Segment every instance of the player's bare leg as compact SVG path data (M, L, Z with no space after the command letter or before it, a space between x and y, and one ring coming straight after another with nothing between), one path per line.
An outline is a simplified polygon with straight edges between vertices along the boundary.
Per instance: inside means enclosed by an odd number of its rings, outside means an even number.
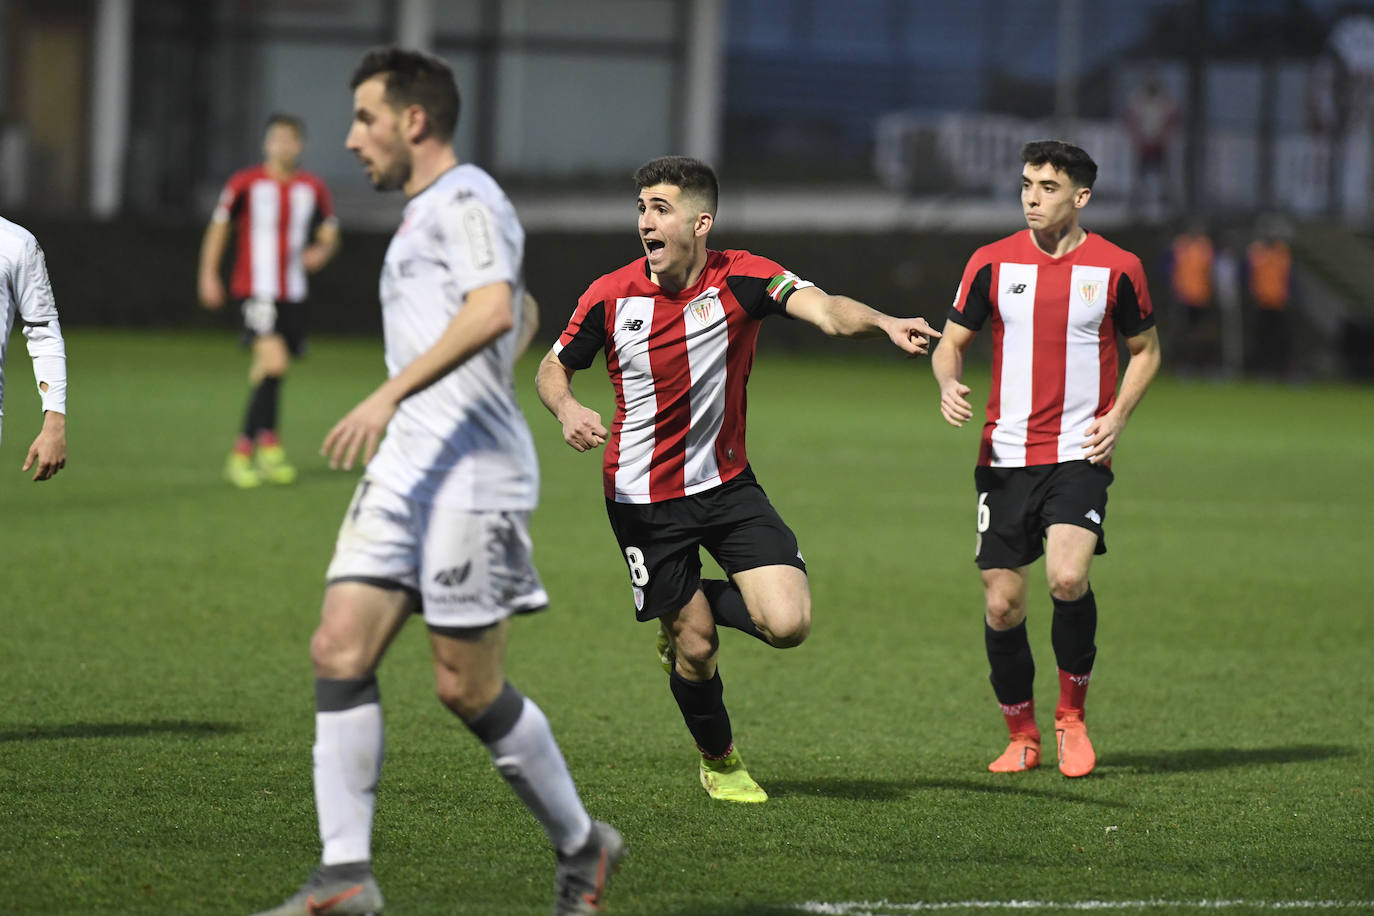
M430 630L437 693L441 702L467 726L488 750L499 773L543 827L557 856L555 913L578 914L600 908L606 882L626 852L624 843L616 829L590 818L582 804L548 722L541 709L506 680L503 663L509 636L509 620L475 630Z
M383 725L375 669L387 646L414 609L414 599L408 592L345 581L327 587L319 625L311 641L311 655L316 677L316 740L313 750L315 791L322 848L321 864L294 896L260 916L309 916L324 909L347 916L379 912L384 904L370 867L370 833L384 746Z
M1027 569L1023 567L1016 569L988 569L982 571L985 601L985 644L991 672L991 681L1009 731L1009 745L987 768L993 772L1018 772L1036 768L1040 762L1041 736L1035 721L1033 693L1034 665L1025 626L1027 587Z
M1074 525L1056 524L1047 529L1046 572L1054 608L1052 639L1059 670L1060 693L1055 712L1055 726L1059 768L1065 776L1076 777L1087 775L1095 767L1096 755L1085 726L1085 698L1095 659L1096 604L1089 582L1089 570L1098 541L1097 532Z
M675 665L670 675L670 688L701 754L698 777L710 796L718 800L741 802L764 802L768 796L749 775L734 744L730 721L723 699L723 689L716 663L719 639L711 609L702 591L697 590L684 608L663 617L663 625L673 641Z
M736 572L732 578L748 610L749 615L764 641L777 648L790 648L800 645L810 633L812 614L812 602L806 573L799 568L787 565L772 565Z

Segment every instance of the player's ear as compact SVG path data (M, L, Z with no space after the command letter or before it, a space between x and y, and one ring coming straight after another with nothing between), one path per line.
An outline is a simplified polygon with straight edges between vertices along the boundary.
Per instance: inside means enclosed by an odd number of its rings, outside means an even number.
M403 110L401 118L402 135L409 142L416 143L424 139L429 132L429 127L427 113L421 105L410 105Z
M698 213L694 226L694 236L699 237L705 237L709 232L713 223L713 218L711 214L705 211Z
M1090 187L1079 187L1075 189L1074 204L1076 209L1080 209L1088 203L1092 192Z

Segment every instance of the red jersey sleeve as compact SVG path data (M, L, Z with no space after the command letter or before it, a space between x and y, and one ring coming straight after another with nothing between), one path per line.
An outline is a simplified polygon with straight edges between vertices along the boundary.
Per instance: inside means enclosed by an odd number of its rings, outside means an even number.
M310 178L316 193L317 203L317 214L321 221L332 221L336 219L335 209L330 190L322 179L312 174Z

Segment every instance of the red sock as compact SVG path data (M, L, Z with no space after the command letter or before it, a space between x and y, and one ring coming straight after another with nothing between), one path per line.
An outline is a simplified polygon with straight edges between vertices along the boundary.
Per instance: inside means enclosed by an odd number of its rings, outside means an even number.
M1058 671L1060 687L1060 692L1055 714L1056 718L1060 718L1066 713L1075 713L1080 720L1084 718L1085 698L1091 676L1091 671L1083 674L1072 674L1061 669Z
M257 444L261 447L273 447L279 445L280 440L275 430L262 430L257 435Z
M238 454L251 457L254 448L252 440L246 436L241 435L236 439L233 451Z
M1035 721L1034 708L1034 701L1031 699L1020 703L1012 704L999 704L1008 726L1010 736L1027 736L1039 741L1040 734Z

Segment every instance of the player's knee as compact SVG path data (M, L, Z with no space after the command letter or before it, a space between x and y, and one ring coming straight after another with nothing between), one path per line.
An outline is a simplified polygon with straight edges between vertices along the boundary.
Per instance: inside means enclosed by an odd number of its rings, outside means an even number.
M440 668L436 670L436 694L440 702L453 713L465 721L470 721L475 718L491 705L499 691L499 687L494 691L485 685L475 683L450 669Z
M1075 570L1051 570L1048 575L1049 592L1054 599L1062 601L1074 601L1079 599L1087 592L1089 585L1088 577Z
M363 647L334 630L322 625L315 631L310 644L311 659L316 677L335 678L352 678L364 676L369 672L369 660Z
M674 647L677 658L691 671L710 664L715 658L718 642L714 635L688 630L677 632L674 638Z
M1025 619L1025 608L1023 603L1012 596L990 591L985 597L986 601L985 622L995 630L1004 630L1016 627Z
M791 648L800 645L809 635L811 627L810 604L808 600L782 614L775 615L761 627L765 632L771 645L777 648Z

